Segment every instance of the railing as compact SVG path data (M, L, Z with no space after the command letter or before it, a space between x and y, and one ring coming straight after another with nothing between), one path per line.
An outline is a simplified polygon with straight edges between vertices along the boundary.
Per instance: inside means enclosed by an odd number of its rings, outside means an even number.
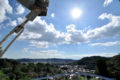
M59 74L51 76L43 77L35 79L32 80L41 80L46 79L53 80L55 78L62 77L64 78L64 76L77 75L83 76L84 78L84 80L89 80L88 77L88 76L92 78L94 80L99 80L97 79L101 80L99 79L106 80L114 80L116 79L109 78L102 76L94 74L86 73L77 72L73 73L67 73ZM53 79L51 79L52 77ZM79 78L79 80L80 80L80 79Z
M42 79L47 80L57 80L54 78L61 78L61 77L63 78L58 80L74 80L72 79L66 79L64 78L69 76L70 78L70 76L73 75L79 76L78 75L83 77L84 79L85 80L90 80L89 78L91 78L92 78L92 80L114 80L116 79L109 78L102 76L94 74L86 73L77 72L73 73L64 73L51 76L43 77L37 78L32 80L44 80ZM3 78L5 78L5 76L0 76L0 80ZM89 77L88 79L88 75ZM79 80L81 80L80 78ZM78 79L77 78L77 80L78 80Z

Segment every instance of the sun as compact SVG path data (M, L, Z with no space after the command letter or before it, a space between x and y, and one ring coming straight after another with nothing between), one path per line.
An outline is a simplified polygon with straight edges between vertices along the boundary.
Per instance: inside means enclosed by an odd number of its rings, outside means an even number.
M81 17L82 15L82 10L78 8L75 8L71 10L71 14L74 19L77 19Z

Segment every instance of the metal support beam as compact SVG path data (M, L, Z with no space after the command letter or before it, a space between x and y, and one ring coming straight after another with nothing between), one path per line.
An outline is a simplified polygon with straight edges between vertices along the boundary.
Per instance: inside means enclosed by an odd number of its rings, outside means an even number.
M4 50L0 52L0 58L3 56L8 49L13 43L21 34L24 30L24 27L16 36L9 44Z
M30 20L32 21L38 16L46 16L47 14L47 10L49 9L47 9L49 5L49 0L16 0L19 2L24 6L30 10L31 11L26 17L27 19L20 25L15 27L9 34L4 37L2 41L0 41L0 59L12 44L21 34L24 30L24 27L26 23ZM14 33L18 34L14 37L16 38L12 38L14 39L9 43L7 47L6 46L4 50L1 49L3 48L1 48L3 44L4 43L8 40L7 39Z
M0 43L0 47L2 47L2 46L13 33L16 33L17 34L15 38L13 38L13 39L8 45L8 47L7 45L3 51L1 48L0 53L0 58L3 56L8 49L13 43L21 34L24 30L24 28L25 24L29 21L28 19L24 21L21 25L17 26L7 35L5 37Z

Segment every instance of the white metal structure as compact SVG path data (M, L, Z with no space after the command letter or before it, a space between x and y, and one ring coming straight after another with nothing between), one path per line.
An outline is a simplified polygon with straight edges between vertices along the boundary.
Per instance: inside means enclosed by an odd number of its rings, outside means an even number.
M56 78L63 77L63 80L65 76L69 76L73 74L75 75L84 76L84 79L86 80L90 80L86 77L89 76L92 78L94 79L92 80L114 80L116 79L109 78L102 76L94 74L87 73L78 72L74 73L64 73L51 76L43 77L35 79L32 80L45 80L43 79L49 80L50 78L54 78L52 80ZM98 78L100 79L97 79ZM61 78L61 80L62 80L62 79ZM71 80L71 79L70 78L70 80Z
M6 35L2 41L0 41L0 47L2 46L4 44L2 43L6 43L5 42L12 34L16 33L16 35L10 43L6 46L4 50L3 50L0 48L0 58L1 58L8 49L13 43L21 34L24 30L24 28L25 24L29 21L33 21L37 16L46 16L47 14L47 9L49 5L49 0L16 0L19 2L24 6L30 10L31 12L26 16L26 20L21 24L17 26L7 35Z

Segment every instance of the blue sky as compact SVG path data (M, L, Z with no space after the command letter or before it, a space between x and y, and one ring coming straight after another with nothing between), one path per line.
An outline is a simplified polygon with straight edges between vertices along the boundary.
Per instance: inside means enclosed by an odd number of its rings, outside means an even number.
M58 58L64 58L79 59L83 57L90 56L104 56L108 57L113 56L119 53L120 53L120 10L120 4L119 0L75 0L50 0L50 4L48 9L48 13L46 17L38 17L32 22L28 22L25 26L25 30L21 36L17 40L9 49L3 57L6 58ZM17 25L21 23L25 20L25 17L30 11L16 1L14 0L0 0L0 11L1 9L0 15L1 19L0 20L0 40ZM76 19L71 15L71 11L75 8L76 8L82 11L82 15ZM12 35L12 36L8 41L3 47L14 37L14 35Z

